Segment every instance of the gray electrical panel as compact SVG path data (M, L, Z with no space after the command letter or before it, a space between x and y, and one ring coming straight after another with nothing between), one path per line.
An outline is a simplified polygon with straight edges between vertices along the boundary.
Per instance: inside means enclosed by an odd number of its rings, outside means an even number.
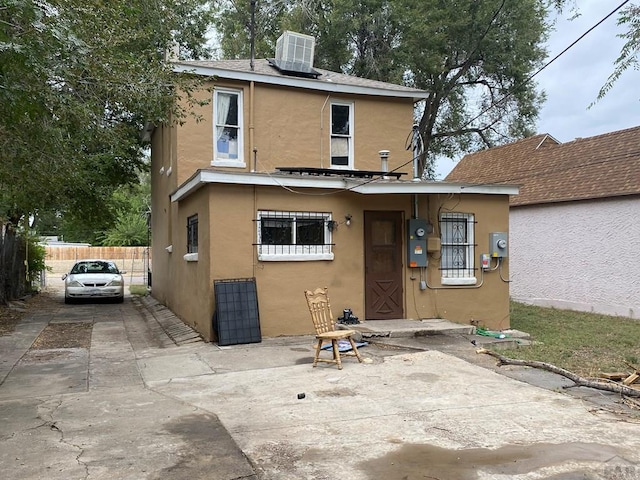
M494 258L501 258L508 257L508 234L505 232L493 232L489 234L489 246L490 256Z
M412 268L421 267L427 267L427 245L428 223L426 219L409 219L407 222L407 265Z

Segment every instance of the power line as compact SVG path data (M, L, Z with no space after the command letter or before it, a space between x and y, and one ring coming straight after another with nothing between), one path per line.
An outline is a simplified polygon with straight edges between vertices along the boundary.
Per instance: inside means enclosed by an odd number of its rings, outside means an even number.
M530 81L537 75L549 66L579 42L587 35L610 17L627 4L631 0L625 0L617 7L591 27L578 38L553 58L524 80L514 88L518 88L524 85ZM464 124L461 128L465 128L493 108L501 104L513 95L512 93L508 93L496 102L482 110L474 117Z
M624 0L623 2L587 30L559 53L515 87L517 88L524 85L529 82L536 76L548 67L572 48L590 33L627 4L631 0ZM321 194L313 194L296 191L277 182L281 187L293 193L314 196L323 196L341 193L352 190L366 184L379 180L383 175L379 177L367 180L351 187L335 191L328 192ZM465 128L493 108L501 104L514 94L509 93L491 105L480 111L477 115L461 126L461 128ZM417 156L390 171L389 173L394 172L417 160ZM580 166L588 166L606 162L612 159L605 160L584 164ZM505 181L513 181L519 178L531 178L531 176L509 178ZM493 22L505 3L503 2L491 22ZM544 172L539 172L540 176L554 172L547 170ZM555 170L562 171L577 167L573 166ZM491 183L481 183L480 185L488 185ZM267 173L271 178L271 173Z

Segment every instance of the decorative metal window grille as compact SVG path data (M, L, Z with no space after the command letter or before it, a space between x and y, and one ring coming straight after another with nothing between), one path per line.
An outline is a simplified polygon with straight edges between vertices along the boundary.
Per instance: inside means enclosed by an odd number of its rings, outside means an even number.
M474 229L475 223L473 214L459 213L446 213L441 215L440 221L441 241L441 269L443 277L452 278L466 278L473 277L475 268L474 259Z
M330 213L310 212L259 211L257 221L257 241L258 255L260 260L281 259L297 260L312 259L332 259L331 228L332 222Z
M198 214L188 217L187 222L187 253L198 253Z

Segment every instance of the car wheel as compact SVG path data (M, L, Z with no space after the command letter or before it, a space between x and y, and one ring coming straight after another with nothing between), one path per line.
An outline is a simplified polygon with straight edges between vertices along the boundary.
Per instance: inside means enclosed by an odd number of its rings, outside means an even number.
M65 304L71 304L73 303L73 299L70 298L65 296L65 299L64 300Z
M116 303L123 303L124 299L124 296L120 296L122 297L118 297L116 300Z

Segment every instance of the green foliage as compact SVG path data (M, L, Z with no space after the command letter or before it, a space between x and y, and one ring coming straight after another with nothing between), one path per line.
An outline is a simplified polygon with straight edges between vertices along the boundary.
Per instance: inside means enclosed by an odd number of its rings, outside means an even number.
M143 216L134 212L126 212L122 211L118 213L114 227L107 231L103 237L101 243L106 246L146 246L148 242L148 232L146 216Z
M148 246L149 234L147 220L147 215L150 210L150 176L146 174L141 177L141 184L120 187L112 194L111 207L116 213L115 221L112 227L99 236L100 244L107 246Z
M45 247L37 243L35 238L29 237L27 244L28 252L27 273L29 285L33 286L35 284L40 281L40 275L47 270L52 270L45 265L46 252Z
M165 52L175 41L180 44L183 58L195 58L206 53L204 36L210 21L207 0L157 0L153 2L138 0L83 1L77 0L10 0L0 8L0 165L0 222L18 223L24 215L45 212L85 219L92 226L104 217L104 205L118 185L137 182L137 173L144 168L143 144L139 133L147 122L161 123L179 120L186 114L176 106L177 91L189 100L195 84L193 78L186 76L176 79L172 72L172 65L165 60Z
M640 6L631 4L622 11L618 19L618 25L628 28L625 33L618 36L626 40L623 46L619 56L614 63L614 70L598 93L598 100L602 99L609 91L624 72L630 68L640 70L640 64L638 61L638 52L640 52Z
M431 163L438 155L454 158L465 152L510 141L533 133L538 109L544 97L536 91L536 84L529 79L546 55L543 45L549 26L544 22L549 3L543 0L460 0L455 2L440 0L266 0L257 3L256 24L257 37L256 56L272 56L276 39L285 28L316 36L316 66L373 79L410 85L431 92L417 117L426 152L421 161L422 170L428 175ZM221 45L226 58L248 57L249 33L248 3L220 2L217 11L217 27L222 34Z

